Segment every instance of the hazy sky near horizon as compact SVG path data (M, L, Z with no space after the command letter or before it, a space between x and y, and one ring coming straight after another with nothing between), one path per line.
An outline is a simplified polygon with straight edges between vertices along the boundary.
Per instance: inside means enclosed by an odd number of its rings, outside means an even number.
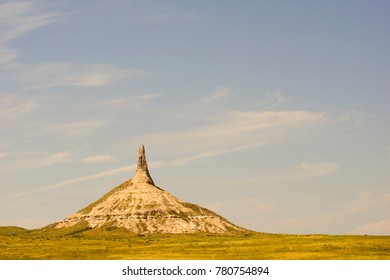
M390 2L382 0L301 1L224 1L140 0L41 1L0 1L0 225L15 225L30 228L42 227L77 211L134 175L139 145L145 145L150 172L156 184L183 200L207 207L243 227L259 231L279 233L390 234Z

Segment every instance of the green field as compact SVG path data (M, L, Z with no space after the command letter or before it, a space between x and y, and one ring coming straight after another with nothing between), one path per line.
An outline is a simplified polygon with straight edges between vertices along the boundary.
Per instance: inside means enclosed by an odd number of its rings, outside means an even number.
M250 232L239 232L227 234L160 234L140 236L132 234L123 229L113 228L90 229L82 226L67 229L55 230L51 229L29 230L16 227L0 227L0 259L130 259L232 259L267 259L271 260L292 259L390 259L390 236L301 235L269 234Z

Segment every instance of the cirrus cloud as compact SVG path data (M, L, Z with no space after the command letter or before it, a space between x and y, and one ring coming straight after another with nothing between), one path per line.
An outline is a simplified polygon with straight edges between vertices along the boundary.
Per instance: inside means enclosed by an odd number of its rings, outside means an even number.
M35 29L62 19L63 17L61 14L50 11L48 11L44 6L45 1L14 1L12 2L0 4L0 65L8 63L16 59L17 55L16 51L8 47L7 45L10 41L22 36Z
M106 64L81 65L74 63L51 63L49 64L45 64L29 66L21 66L15 71L19 71L18 79L22 82L26 84L28 89L41 89L54 87L69 86L81 87L85 88L106 86L121 80L142 77L146 75L146 72L140 70L127 68L118 68L112 65Z
M109 124L111 122L106 119L98 119L94 120L87 120L71 122L56 124L51 125L45 128L45 130L40 132L46 135L54 135L60 138L70 139L79 138L92 133L97 130Z
M91 156L85 157L82 159L81 160L82 162L90 164L96 163L109 162L113 161L115 158L115 157L107 155L98 155L96 156Z
M288 135L292 135L298 131L302 131L311 127L329 123L333 119L323 112L297 111L267 111L263 112L251 111L229 111L207 119L207 123L190 129L185 129L147 135L142 136L142 139L133 139L140 143L146 138L149 145L174 146L176 150L179 149L183 150L183 154L194 153L198 154L212 150L229 150L245 146L251 145L255 142L268 143L275 142Z
M267 92L267 95L265 99L261 101L258 105L261 106L274 106L279 105L286 102L288 100L283 96L281 95L279 91L270 91L272 92Z
M204 103L209 104L214 102L218 100L221 100L231 95L232 93L231 89L228 89L230 88L223 86L219 86L213 93L202 100Z
M303 171L309 175L314 177L326 175L334 173L338 171L340 167L340 164L331 162L303 162L305 163L301 163L298 167L301 171Z

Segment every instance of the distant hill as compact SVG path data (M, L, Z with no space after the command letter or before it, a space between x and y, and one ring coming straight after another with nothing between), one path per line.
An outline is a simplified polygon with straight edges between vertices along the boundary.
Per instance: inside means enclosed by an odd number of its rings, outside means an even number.
M30 230L25 229L21 227L13 226L0 226L0 235L16 235L21 233L25 233L29 231Z

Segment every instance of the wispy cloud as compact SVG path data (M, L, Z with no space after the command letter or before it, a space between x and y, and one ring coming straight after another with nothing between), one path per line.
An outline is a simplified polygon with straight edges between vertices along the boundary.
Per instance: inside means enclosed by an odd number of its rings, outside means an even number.
M0 97L0 128L10 127L15 125L15 121L17 121L27 116L31 113L35 111L39 108L38 98L33 98L21 99L14 95L8 95Z
M21 36L30 31L37 28L57 20L61 18L58 13L44 11L43 7L39 4L44 2L40 1L21 1L19 2L12 2L8 3L0 4L0 17L1 29L0 42L6 42Z
M50 63L52 64L47 64L28 66L20 66L19 73L20 71L19 77L20 81L26 84L28 89L40 89L54 87L65 86L86 87L84 88L106 86L123 79L128 79L142 77L147 74L143 71L135 69L118 68L112 65L105 64L85 65L81 65L73 63Z
M233 130L239 132L255 130L267 128L288 127L296 127L303 126L325 122L329 118L326 114L321 112L299 111L267 111L263 112L247 111L233 111L222 117L229 124L230 130L235 129Z
M274 106L279 105L286 102L288 100L283 96L281 95L279 91L274 91L270 92L267 92L266 97L265 99L261 100L258 104L258 106L262 107L265 106Z
M70 151L66 150L52 153L40 152L4 152L4 158L10 159L3 163L2 162L0 173L4 174L16 172L20 173L26 170L35 170L47 167L52 165L70 161ZM1 159L1 153L0 156Z
M158 92L142 95L134 97L135 100L146 101L154 99L159 97L163 95L163 92L159 91L161 92Z
M123 79L143 77L148 74L143 71L137 69L125 68L118 68L109 64L104 64L84 65L73 63L55 63L32 65L26 65L19 63L14 63L12 68L14 80L25 85L29 89L39 89L63 86L72 86L85 88L106 86ZM0 5L0 65L9 64L17 59L17 51L9 47L9 42L38 28L63 19L65 15L55 12L50 11L46 8L53 5L45 1L14 1Z
M69 151L62 151L64 152L60 152L43 157L42 159L35 163L35 166L43 167L46 166L62 162L67 159L70 153Z
M10 41L24 35L28 32L53 22L59 20L63 17L58 13L47 11L43 6L44 1L12 1L12 2L0 4L0 63L7 63L13 61L17 56L15 51L9 48L6 44Z
M230 88L223 86L219 86L213 93L202 100L203 102L201 103L206 103L208 104L216 102L214 101L219 101L223 99L224 99L232 94L232 92Z
M195 161L205 160L214 157L226 154L250 149L264 145L265 145L269 142L258 142L251 144L232 148L228 149L218 149L206 151L199 153L199 154L188 157L181 158L170 161L167 165L172 166L179 166L184 165L190 162Z
M293 165L286 168L276 170L267 174L260 174L247 178L239 178L236 182L235 178L228 178L225 182L222 178L220 181L220 184L252 184L256 183L269 184L282 183L286 182L291 183L295 181L299 181L308 179L330 175L338 172L341 166L339 163L331 162L306 162L297 165ZM264 143L264 145L274 142L272 140L268 143Z
M327 114L320 112L298 111L268 111L264 112L248 111L230 111L213 117L209 119L207 124L188 129L167 132L142 136L142 139L148 139L148 144L161 145L166 147L173 146L177 149L183 150L183 153L200 153L207 150L230 149L253 144L255 139L259 142L274 142L287 135L297 131L302 131L311 127L321 125L331 121L331 119ZM142 140L137 140L139 144Z
M273 176L263 176L257 179L259 181L267 183L272 183L289 182L303 180L310 178L319 177L329 175L335 173L339 170L341 165L339 163L331 162L304 162L294 166L293 166L283 171L279 171L277 175Z
M24 99L18 98L13 95L9 95L11 96L4 96L0 97L0 102L2 109L2 111L7 113L7 114L19 116L23 116L27 113L29 113L34 110L37 109L38 105L37 102L37 98L30 98Z
M307 176L312 177L322 176L334 173L338 171L340 167L340 164L336 163L328 162L305 162L300 164L297 168L302 171L304 171L305 175L309 175Z
M98 103L98 104L95 105L99 107L104 107L112 109L127 108L143 109L145 103L154 99L156 99L163 95L163 92L154 92L156 93L151 93L143 95L127 97L112 99Z
M91 181L110 176L113 176L135 170L136 165L131 165L129 166L125 166L118 168L108 170L97 173L91 175L83 176L53 184L43 187L30 190L29 191L21 192L8 196L0 198L0 201L2 201L30 195L41 192L56 189L83 182Z
M176 22L181 23L191 21L197 19L197 16L192 13L176 11L177 10L167 9L162 10L164 11L144 13L143 15L132 16L129 20L134 21L141 23L156 23L160 24L163 23Z
M115 157L107 155L99 155L95 156L91 156L85 157L81 159L82 162L90 164L106 162L110 162L114 160L115 158Z
M16 51L13 50L5 46L0 45L0 65L9 63L10 62L16 59L17 56Z
M44 131L42 131L39 133L52 134L65 139L72 139L81 137L91 133L103 127L109 125L110 121L106 119L90 120L71 122L64 123L60 123L52 125L47 126Z

